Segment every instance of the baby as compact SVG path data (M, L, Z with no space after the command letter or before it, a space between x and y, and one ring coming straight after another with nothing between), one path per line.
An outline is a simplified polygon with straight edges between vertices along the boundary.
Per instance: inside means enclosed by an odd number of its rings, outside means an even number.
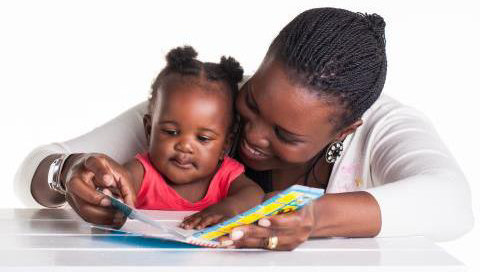
M187 46L171 50L166 57L167 65L159 74L153 84L147 114L143 117L145 131L149 146L147 153L138 155L124 166L130 173L137 198L136 209L201 211L185 219L180 226L189 229L193 228L200 229L231 217L261 203L263 199L263 191L259 186L244 175L244 166L226 154L233 139L235 124L234 102L239 83L243 75L243 70L235 59L222 57L220 63L202 62L196 59L197 53L192 47Z

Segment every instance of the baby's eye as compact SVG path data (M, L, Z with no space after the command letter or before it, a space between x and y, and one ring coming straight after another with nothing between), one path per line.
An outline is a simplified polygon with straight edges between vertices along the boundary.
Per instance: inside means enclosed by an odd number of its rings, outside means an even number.
M167 134L173 136L174 136L178 135L178 131L176 130L167 129L163 129L162 131Z
M200 142L205 143L209 142L210 141L212 140L208 137L204 136L197 136L197 138Z

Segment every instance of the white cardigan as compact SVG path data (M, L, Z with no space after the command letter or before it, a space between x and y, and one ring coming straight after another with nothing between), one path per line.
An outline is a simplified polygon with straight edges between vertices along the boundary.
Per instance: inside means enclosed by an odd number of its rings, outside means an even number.
M429 121L420 113L414 109L403 105L386 95L382 95L362 117L364 124L344 140L344 153L334 166L327 189L327 193L332 193L363 190L371 193L380 205L382 220L382 227L378 237L405 236L425 236L437 241L451 240L465 233L473 227L471 195L467 181L454 159L442 142ZM37 167L43 158L55 153L96 152L107 154L122 164L138 153L144 152L147 146L142 119L148 103L144 102L130 109L109 122L80 137L61 143L55 143L39 147L31 152L22 163L14 180L15 192L27 207L41 207L33 198L30 192L30 182Z

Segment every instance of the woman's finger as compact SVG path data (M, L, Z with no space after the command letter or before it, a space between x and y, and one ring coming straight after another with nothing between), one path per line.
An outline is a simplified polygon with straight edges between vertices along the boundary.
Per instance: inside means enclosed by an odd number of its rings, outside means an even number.
M233 245L237 248L264 248L264 249L280 251L291 250L297 247L299 244L297 240L294 236L290 235L283 235L279 233L272 236L265 238L246 237L243 239L233 241ZM276 239L276 244L274 248L269 248L269 239Z
M83 163L83 167L88 170L94 173L95 177L94 181L97 187L112 187L116 185L114 178L114 174L109 166L106 158L96 155L89 155L84 159Z
M233 229L229 237L233 240L241 240L245 238L245 237L254 238L258 238L262 239L270 237L275 230L271 228L267 228L252 224L253 225L247 225L238 227Z
M121 198L123 199L124 203L130 206L134 207L135 205L136 199L136 195L132 184L128 179L126 176L127 175L126 173L122 173L118 178L116 181L116 186L120 192Z
M97 191L91 184L87 181L82 180L79 176L71 177L71 181L67 182L67 190L69 194L72 194L81 199L85 202L91 205L102 206L106 207L110 205L110 200L101 193Z
M122 166L117 163L112 159L106 156L98 155L91 155L85 159L84 164L85 169L89 170L95 174L94 182L96 187L108 187L112 190L119 193L121 198L124 202L126 204L130 206L135 206L136 195L132 184L129 179L130 177L128 172Z
M302 223L303 217L302 215L295 211L296 212L293 212L282 214L275 215L266 217L259 220L258 223L261 226L266 227L270 227L276 229L289 229L298 227Z
M265 228L258 226L251 225L247 228L241 227L234 229L230 236L231 241L233 242L233 246L237 248L262 248L270 250L291 250L295 248L305 240L300 237L298 237L294 230L288 229L279 229ZM276 244L269 244L270 239L275 239ZM270 246L274 246L273 248Z
M67 200L70 205L81 218L86 221L90 223L102 225L112 225L115 215L116 211L112 208L108 208L92 205L73 195L67 193Z
M314 221L314 205L310 204L303 207L302 209L282 214L275 215L263 218L258 221L258 225L265 227L270 227L276 229L290 229L309 228L313 227Z

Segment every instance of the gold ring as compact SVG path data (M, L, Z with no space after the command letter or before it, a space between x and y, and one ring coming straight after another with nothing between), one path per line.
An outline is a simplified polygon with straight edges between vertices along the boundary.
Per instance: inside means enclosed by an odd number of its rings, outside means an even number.
M278 237L276 236L272 236L267 239L266 247L271 250L273 250L277 247L278 243Z

